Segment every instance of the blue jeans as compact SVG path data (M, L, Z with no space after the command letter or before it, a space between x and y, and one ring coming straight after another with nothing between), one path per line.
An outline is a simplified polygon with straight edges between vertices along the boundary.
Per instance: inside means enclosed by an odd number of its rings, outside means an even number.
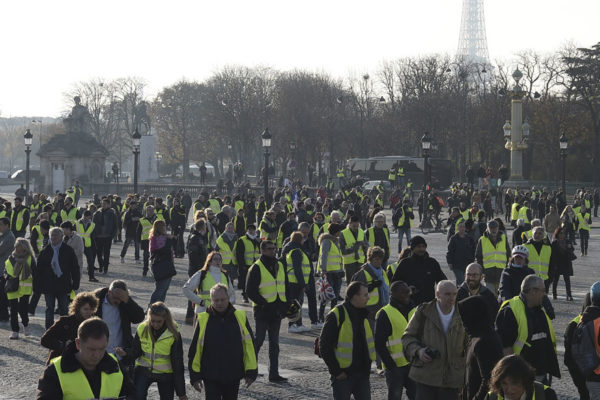
M47 293L44 294L46 306L45 315L45 324L46 330L52 326L54 322L54 315L55 305L57 301L58 303L59 315L68 315L68 298L66 293L54 294L56 293Z
M171 277L161 280L155 282L155 289L151 296L150 305L158 301L164 302L172 279Z
M411 228L407 228L399 227L397 228L398 234L398 253L400 253L402 249L402 239L404 235L406 236L407 244L407 246L410 246L411 234Z
M369 375L348 375L347 379L338 380L334 377L331 378L332 383L333 397L336 400L350 400L352 394L355 400L371 400Z
M160 400L174 400L174 383L173 374L161 374L160 380L155 379L142 367L136 367L134 377L136 400L146 400L149 386L154 382L157 382Z
M456 279L456 283L457 287L461 285L464 281L465 275L465 270L457 269L458 268L453 268L452 271L454 274Z
M129 246L133 241L134 245L134 254L135 260L139 260L140 256L139 258L140 243L137 239L129 237L126 237L124 242L120 256L123 258L126 254Z

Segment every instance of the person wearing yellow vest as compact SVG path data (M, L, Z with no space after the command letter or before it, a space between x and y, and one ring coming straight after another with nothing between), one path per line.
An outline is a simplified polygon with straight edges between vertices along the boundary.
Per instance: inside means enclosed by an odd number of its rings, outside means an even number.
M360 282L351 282L346 291L346 297L344 303L336 307L328 313L319 341L319 350L331 376L333 399L349 400L351 393L357 400L371 399L369 378L372 362L376 357L373 333L367 319L368 313L366 309L369 296L367 284Z
M246 293L253 304L253 312L256 324L256 339L255 344L257 357L268 330L269 336L269 381L282 383L288 380L279 375L279 334L282 318L288 308L286 295L287 283L287 272L282 262L278 261L276 257L276 246L271 240L265 240L260 243L260 258L249 268L246 284Z
M406 236L406 242L408 247L410 244L411 236L412 220L414 219L414 215L413 210L408 199L405 199L400 206L400 203L393 213L392 219L394 227L394 230L398 232L398 252L400 252L402 248L403 237Z
M33 292L33 280L38 278L36 275L36 264L34 252L28 240L21 238L17 238L15 242L13 251L6 261L4 266L6 275L8 281L18 283L13 291L6 291L6 295L9 303L10 311L10 318L12 333L9 339L18 339L19 335L19 325L18 321L19 315L23 324L25 336L29 336L29 322L28 307L29 299Z
M272 209L265 212L263 219L259 222L259 234L261 240L270 240L275 241L277 237L278 233L278 228L275 221L275 213Z
M81 218L81 214L79 210L73 205L73 201L69 196L65 200L64 207L60 213L62 222L70 221L72 224L76 224L77 221Z
M174 392L180 400L187 400L185 385L185 376L182 338L177 324L174 320L170 311L163 302L156 302L149 306L146 319L138 325L131 348L115 347L115 353L127 363L135 360L134 381L137 399L146 399L149 387L153 382L157 383L160 399L173 399Z
M374 216L373 221L373 226L367 229L365 232L366 239L368 243L369 247L378 246L384 250L385 254L382 264L384 269L387 264L390 254L390 233L388 228L386 224L386 218L384 213L380 212Z
M304 301L304 296L305 290L308 291L308 287L312 270L309 258L302 247L304 237L302 231L295 231L290 235L290 239L282 249L282 256L286 261L288 285L288 296L289 300L296 299L301 306ZM302 318L301 314L298 320L288 323L288 332L293 333L310 332L311 328L302 324Z
M52 360L39 379L36 398L42 400L60 399L69 400L82 400L104 398L117 398L129 396L134 396L135 390L131 385L123 372L119 362L115 356L106 352L109 336L109 331L106 322L96 316L82 322L78 329L76 341L69 343L61 356Z
M409 377L410 363L404 354L401 338L411 318L416 310L410 299L411 290L403 281L396 281L390 285L390 303L382 308L376 315L375 330L375 346L377 354L381 359L385 373L389 400L401 400L404 387L409 399L415 399L415 384Z
M246 209L242 208L238 210L237 211L237 212L235 216L234 216L232 220L234 228L235 233L240 237L244 235L246 231L246 226L247 220L245 217L245 210Z
M590 233L590 226L592 223L591 215L588 208L586 206L582 206L580 212L575 215L576 221L581 241L581 256L587 256L589 239Z
M530 223L533 218L532 210L529 207L529 201L525 200L522 205L518 210L517 219L523 219L525 224L526 229L530 229L531 225Z
M546 240L544 229L541 227L535 227L533 231L533 237L523 245L529 250L528 263L528 267L534 270L536 274L542 278L545 282L547 291L552 280L549 275L549 268L552 251L551 244Z
M94 276L95 250L94 236L95 224L91 220L92 214L90 210L85 210L81 219L77 222L76 229L78 234L82 237L84 244L84 254L86 258L88 277L90 282L99 282Z
M188 359L188 367L191 385L198 391L205 390L207 398L222 399L237 399L240 382L243 378L247 388L256 380L258 374L257 355L253 342L253 334L245 312L237 309L230 303L227 288L220 283L210 289L211 306L204 312L198 315L198 323L195 328L189 350Z
M80 275L83 271L84 244L83 240L75 231L76 227L69 221L61 223L61 228L64 234L64 243L68 244L74 251L76 256L78 265L79 265ZM76 295L76 291L72 290L70 294L70 300L74 299Z
M143 217L139 219L139 222L136 235L140 244L141 249L143 254L143 268L142 275L146 277L148 272L149 266L150 254L149 247L149 240L150 232L155 221L157 217L154 211L154 206L148 204L145 208L145 212Z
M396 171L394 167L393 167L389 169L388 174L388 180L390 183L392 188L395 187L396 179Z
M313 217L313 222L310 226L310 229L311 235L315 243L317 243L319 235L321 231L321 230L325 224L325 217L323 213L321 212L316 212Z
M340 294L342 283L343 274L344 274L342 253L339 244L339 237L344 227L340 224L332 223L328 225L327 232L320 235L318 240L319 252L317 262L317 274L322 276L331 286L336 296L331 301L330 308L332 309L337 305L338 299L341 299ZM325 317L325 311L326 301L321 300L319 311L319 321L324 323Z
M14 206L12 210L10 218L11 220L11 230L16 238L21 237L25 237L27 226L28 228L29 220L30 216L28 208L22 204L22 197L15 197L14 202Z
M491 372L490 390L483 400L525 399L526 400L556 400L557 396L554 390L543 383L538 382L532 367L528 362L518 355L508 355L503 358L496 364Z
M499 230L499 226L498 222L494 220L489 220L487 229L482 236L478 240L475 252L475 258L476 262L484 267L486 285L495 295L498 291L498 288L503 269L505 268L511 253L511 249L505 234Z
M353 276L361 267L365 260L366 251L368 247L368 243L365 239L364 231L360 227L360 220L358 216L352 215L346 229L343 230L340 235L340 249L342 253L344 268L346 283L351 282Z
M246 234L237 239L234 249L235 253L234 255L239 275L237 288L242 291L242 295L245 303L249 303L249 301L245 290L247 274L249 268L258 258L260 254L259 250L260 240L257 235L256 226L253 224L248 224L246 230Z
M30 238L29 240L32 247L35 255L39 255L40 251L48 244L49 238L50 223L46 220L42 220L38 225L34 225L31 231Z
M238 239L238 235L234 229L234 223L228 222L225 226L225 231L216 239L216 250L220 252L223 258L223 266L232 282L239 277L238 268L236 264L235 250L235 246ZM245 226L244 228L243 234L245 234Z
M555 333L551 321L542 305L546 290L543 279L536 275L527 275L521 283L521 291L519 295L503 302L496 318L496 330L501 340L505 355L516 354L524 358L535 370L536 379L541 382L549 382L547 374L560 378L560 372L557 358Z
M444 280L437 283L435 299L419 306L409 323L402 337L402 343L405 355L413 362L408 376L416 383L417 399L444 399L457 398L459 389L463 387L466 366L465 353L468 341L468 336L465 332L461 318L456 309L455 300L457 289L453 281Z

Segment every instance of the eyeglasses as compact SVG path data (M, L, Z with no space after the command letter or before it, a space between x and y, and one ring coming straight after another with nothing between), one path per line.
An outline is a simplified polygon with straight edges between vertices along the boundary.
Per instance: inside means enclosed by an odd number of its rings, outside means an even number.
M265 247L264 250L267 250L272 251L276 250L276 247Z

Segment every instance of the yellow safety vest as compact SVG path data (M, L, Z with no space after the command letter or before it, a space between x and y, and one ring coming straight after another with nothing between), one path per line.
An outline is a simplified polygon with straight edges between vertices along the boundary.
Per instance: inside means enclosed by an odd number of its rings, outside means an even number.
M402 367L411 363L406 358L404 354L401 339L407 326L409 321L415 313L416 308L413 308L409 313L409 320L407 321L403 314L395 307L390 304L388 304L377 312L377 318L381 312L386 313L392 327L392 333L387 339L386 346L397 367ZM382 363L384 369L388 369L384 363Z
M459 212L464 220L467 221L469 218L470 220L470 214L469 209L467 209L463 211L459 210Z
M245 234L241 239L244 245L244 260L246 266L251 266L259 257L259 252L254 242L249 239ZM236 245L237 247L237 242Z
M373 290L369 292L369 296L367 304L367 306L371 306L376 305L379 303L379 288L374 288ZM374 279L370 272L366 267L364 270L367 285L369 285ZM388 277L386 273L382 273L385 283L389 288L390 284Z
M92 244L91 239L91 235L93 232L95 228L95 224L94 222L90 222L88 226L87 231L84 227L84 224L78 222L76 226L77 227L77 231L83 239L84 241L84 246L87 248L91 247Z
M236 212L244 208L244 201L240 200L236 200L234 204L234 209L235 207Z
M63 395L62 400L81 400L94 399L95 397L86 376L81 368L73 372L63 372L61 366L62 355L51 360L51 362L55 367ZM124 378L122 372L119 367L118 371L110 374L101 371L101 379L100 398L115 398L119 397ZM115 360L118 366L117 358L113 355L108 355Z
M518 214L518 219L523 219L526 225L530 223L530 221L527 215L527 210L528 212L529 208L525 206L523 206L519 209Z
M209 201L209 208L211 208L215 214L220 212L221 211L221 207L219 201L215 198L210 198Z
M270 229L275 227L275 222L271 222L271 221L265 218L260 222L259 228L260 236L261 240L272 240L276 239L278 232L276 231L269 233L268 233L263 229L263 225L267 225Z
M244 311L236 310L234 313L240 329L243 352L244 371L254 370L258 368L255 349L250 333L246 325L246 315ZM201 372L201 364L206 328L209 317L207 311L202 313L198 314L198 337L196 350L192 364L192 370L197 373Z
M510 307L517 322L518 328L517 338L512 347L514 353L519 356L524 346L532 346L527 342L528 334L528 323L525 309L525 305L518 295L511 299L504 301L499 309L501 309L507 306ZM556 353L556 336L550 319L543 308L542 309L546 317L549 330L555 353Z
M294 270L293 266L292 253L295 251L300 251L302 255L302 264L301 268L304 279L304 283L308 285L311 269L310 261L304 251L300 248L295 248L288 252L286 256L287 269L288 281L290 283L298 283Z
M357 238L355 239L353 234L348 227L342 231L345 242L346 247L350 248L358 241L364 241L364 231L360 228L358 228ZM354 252L343 256L344 265L356 263L365 263L365 255L364 250L361 248Z
M77 215L77 209L76 207L72 207L67 213L64 209L60 211L62 222L70 221L73 225L77 223L77 218L76 213Z
M524 245L529 250L528 262L528 266L534 270L538 276L544 280L548 280L548 274L549 266L551 255L551 245L543 244L541 249L541 253L538 253L532 243L528 243Z
M396 177L396 171L394 169L390 169L388 175L388 180L391 181L395 181Z
M16 230L17 231L21 231L22 225L23 227L24 218L24 214L27 209L26 207L22 207L22 209L17 213L13 212L15 211L13 208L13 211L11 215L11 227L14 226ZM15 221L15 215L16 217L16 224Z
M259 259L250 268L249 273L255 268L259 268L261 279L258 292L268 303L274 303L278 297L283 302L287 301L285 292L286 288L285 275L285 270L282 263L278 261L277 264L278 265L277 274L275 279ZM257 304L253 302L255 307Z
M534 382L534 391L531 400L546 400L545 391L550 386L544 385L538 382ZM488 391L488 398L491 400L504 400L504 397L502 395L498 395L490 391L489 393Z
M171 362L171 348L175 341L175 338L170 330L166 329L157 340L153 343L150 332L150 327L146 328L146 321L137 326L137 333L140 340L142 355L136 361L135 365L149 368L151 373L173 373L173 368ZM180 332L176 323L177 331Z
M335 314L339 330L337 343L335 349L336 358L339 364L340 368L349 368L352 362L353 342L353 331L349 316L343 305L335 307L331 312ZM363 322L369 355L372 362L376 360L375 346L372 332L368 320L365 318ZM346 315L340 327L340 312Z
M511 220L516 221L519 217L519 212L516 208L520 205L517 203L513 203L511 207Z
M319 233L321 228L317 223L313 223L311 226L311 228L312 236L315 242L315 244L318 240Z
M246 229L246 219L242 217L235 216L233 219L234 230L237 232L238 232L238 224L240 220L243 222L243 226L242 231L245 231Z
M39 225L34 225L32 229L32 234L33 232L33 231L37 231L38 237L36 242L36 246L39 253L41 251L43 247L44 237L41 231L41 226Z
M494 246L489 238L485 235L481 237L483 264L484 269L495 268L504 269L508 261L506 251L506 237L503 233L499 233L501 236L500 240L496 243L496 246Z
M223 235L221 235L217 238L216 242L218 250L221 255L222 259L222 264L225 265L235 264L235 259L234 255L235 249L235 242L233 248L229 246L225 240L223 239Z
M369 245L369 247L373 247L375 244L375 235L374 231L375 227L371 227L367 229L366 234ZM390 237L389 230L386 226L382 227L382 228L384 232L384 235L386 239L388 250L390 249Z
M17 299L23 296L27 296L32 294L32 286L33 278L31 273L27 279L22 279L22 271L20 271L19 276L19 286L17 291L13 292L7 292L6 295L8 300ZM5 263L5 269L7 274L11 277L15 278L16 276L14 269L14 264L16 263L15 259L11 254ZM28 255L27 262L31 268L32 257Z
M166 221L164 216L164 212L165 210L160 208L156 208L155 211L156 219L159 220Z
M391 274L392 278L397 269L400 262L400 260L399 260L396 262L388 265L386 271Z
M152 223L145 217L141 218L140 217L141 233L141 240L149 240L149 238L150 232L153 226L153 223Z
M207 308L210 304L210 289L216 285L217 283L221 283L228 287L228 279L225 273L221 271L220 282L216 282L209 271L206 271L204 278L201 283L197 290L198 290L198 297L204 300L204 304Z
M398 221L397 227L401 227L405 224L406 214L403 209L402 214ZM408 218L409 222L409 228L413 227L412 226L412 219L410 218ZM412 212L413 210L410 206L408 209L408 212Z
M325 240L329 240L331 244L329 251L327 255L327 272L335 272L343 270L342 258L342 254L339 247L337 243L329 239L323 239ZM320 274L321 270L321 261L323 246L321 245L319 249L319 260L317 266L317 270Z
M581 230L585 230L589 232L590 230L590 225L588 222L590 218L590 214L591 213L587 212L583 215L581 212L577 214L578 224L578 229Z
M402 177L406 176L405 175L404 169L403 167L399 167L397 172L397 176Z

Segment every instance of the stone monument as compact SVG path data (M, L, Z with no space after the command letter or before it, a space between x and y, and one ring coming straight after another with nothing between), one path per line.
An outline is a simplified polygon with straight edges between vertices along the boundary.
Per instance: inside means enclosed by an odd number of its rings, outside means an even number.
M151 120L147 112L147 105L145 101L141 101L134 109L134 121L141 136L139 163L139 178L140 182L157 180L158 178L156 157L155 150L156 148L155 137L152 133ZM133 170L131 174L133 177Z
M53 193L57 191L63 192L72 185L74 180L79 180L85 191L86 184L93 183L103 183L105 174L105 163L108 152L91 134L90 123L90 115L87 107L82 106L80 96L75 96L71 113L63 121L66 133L54 136L43 145L37 154L40 158L40 172L42 180L40 190Z

